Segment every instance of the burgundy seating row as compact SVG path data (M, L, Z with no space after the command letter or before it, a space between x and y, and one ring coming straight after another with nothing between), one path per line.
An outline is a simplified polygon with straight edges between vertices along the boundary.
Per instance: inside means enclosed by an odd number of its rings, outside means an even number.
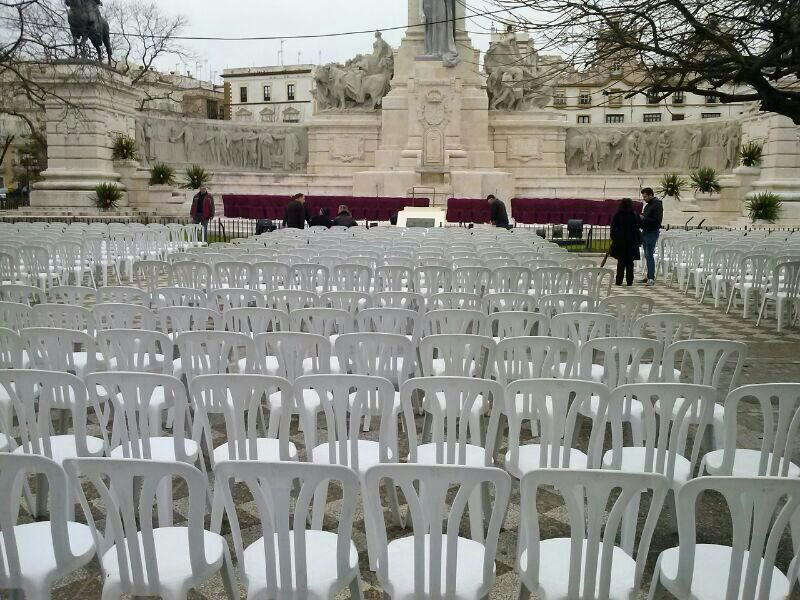
M618 208L620 200L599 200L560 198L515 198L511 201L513 218L516 222L526 224L565 224L572 219L581 219L585 225L598 225L603 226L610 225L612 219ZM641 213L642 202L634 202L635 209Z
M487 199L461 198L449 198L447 204L446 220L450 223L475 223L477 224L488 223L490 218L490 209Z
M354 218L360 220L388 221L391 215L409 206L426 207L430 205L430 200L425 198L369 197L335 196L305 196L310 216L318 215L320 208L327 207L332 218L336 216L340 205L347 205ZM284 195L241 195L227 194L222 196L225 217L233 218L282 220L285 208L291 198Z

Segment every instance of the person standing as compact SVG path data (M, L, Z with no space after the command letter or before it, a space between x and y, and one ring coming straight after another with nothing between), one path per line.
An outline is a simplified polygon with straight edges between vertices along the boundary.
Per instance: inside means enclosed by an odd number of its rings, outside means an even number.
M305 197L303 193L299 193L294 195L286 207L282 226L297 229L304 229L306 224L311 221L305 202Z
M509 220L505 204L493 195L489 195L487 198L490 208L490 221L493 226L508 229L509 227Z
M192 203L190 215L194 224L201 224L203 231L203 241L208 242L207 235L209 221L215 217L215 206L213 196L209 194L206 187L202 186L194 197Z
M652 188L645 188L640 191L645 204L642 214L641 224L642 234L642 238L647 268L647 277L641 281L649 286L655 285L655 251L660 235L660 231L663 220L663 206L661 200L656 198Z
M634 284L634 262L641 259L640 250L640 237L641 219L634 209L633 201L629 198L625 198L621 202L611 224L611 242L610 255L617 260L616 286L621 286L624 279L629 287Z

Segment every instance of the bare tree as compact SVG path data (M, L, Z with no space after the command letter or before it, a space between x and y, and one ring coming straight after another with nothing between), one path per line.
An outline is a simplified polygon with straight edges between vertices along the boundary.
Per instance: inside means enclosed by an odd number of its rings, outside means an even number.
M484 0L489 4L506 9L504 23L531 33L540 48L560 53L571 67L588 69L606 68L615 61L633 64L643 75L626 94L649 92L661 99L679 91L715 98L722 102L759 102L762 110L785 115L800 125L800 3L794 0Z

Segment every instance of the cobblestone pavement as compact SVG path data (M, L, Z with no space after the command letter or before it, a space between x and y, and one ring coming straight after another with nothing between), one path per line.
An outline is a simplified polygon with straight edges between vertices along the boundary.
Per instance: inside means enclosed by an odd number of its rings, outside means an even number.
M759 329L754 326L754 317L744 321L740 310L727 316L723 308L715 309L709 299L701 307L692 294L687 295L660 282L654 287L615 288L614 292L643 294L654 299L658 312L686 312L698 315L701 321L699 337L742 340L748 343L749 353L740 384L771 382L800 381L800 329L793 327L778 335L775 330L775 320L766 320ZM497 583L491 599L517 598L518 579L514 572L516 534L520 512L518 488L515 484L510 508L500 538L497 566ZM698 517L698 542L730 543L731 533L728 512L721 501L713 495L705 495ZM58 585L54 592L54 599L80 599L99 598L101 586L96 564L78 572ZM541 498L538 506L542 538L568 535L565 513L559 498L551 494ZM365 598L381 598L375 575L369 571L366 553L363 516L359 508L354 529L354 537L360 553ZM647 586L659 551L677 545L677 535L671 531L668 504L659 523L651 548L646 575ZM739 445L753 447L759 442L761 425L755 410L745 410L746 417L742 420ZM220 599L225 598L219 578L215 578L191 594L189 598ZM240 501L244 511L250 514L252 526L244 532L246 540L260 536L254 504L242 493ZM779 565L784 571L792 557L790 542L787 538L781 546ZM175 490L175 512L177 520L182 520L186 502L179 489ZM334 514L338 507L333 489L327 509ZM402 537L409 532L397 528L390 531L390 538ZM580 440L579 446L585 448L586 438ZM340 596L346 598L349 594L345 592Z

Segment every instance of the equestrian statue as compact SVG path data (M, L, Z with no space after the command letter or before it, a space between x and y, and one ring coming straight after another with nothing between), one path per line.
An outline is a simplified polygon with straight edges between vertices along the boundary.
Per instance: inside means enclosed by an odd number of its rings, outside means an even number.
M99 11L102 4L101 0L64 0L68 10L68 20L72 36L75 53L75 57L87 58L87 51L86 44L88 40L96 50L99 62L103 60L103 46L105 47L108 65L112 64L112 50L109 24Z

